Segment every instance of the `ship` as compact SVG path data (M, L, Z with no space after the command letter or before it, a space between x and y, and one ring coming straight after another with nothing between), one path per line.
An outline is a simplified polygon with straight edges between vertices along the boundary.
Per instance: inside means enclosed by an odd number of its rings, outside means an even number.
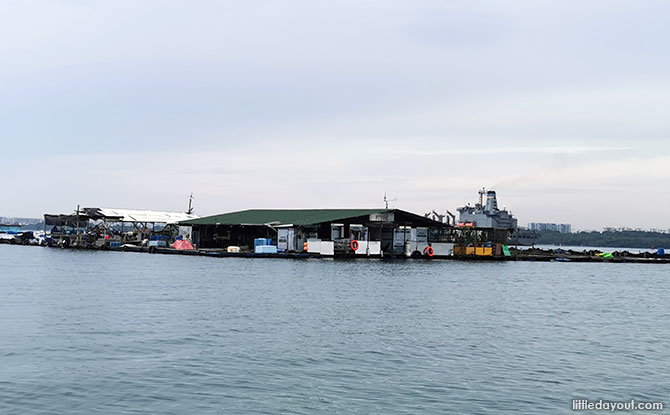
M459 215L459 219L456 226L461 227L470 227L492 229L502 232L507 232L507 243L514 245L532 245L537 235L535 232L518 227L518 220L504 206L501 210L498 206L496 191L483 188L479 192L479 201L472 207L469 203L465 206L457 208Z
M479 192L479 202L472 206L468 205L458 208L459 216L459 221L457 226L472 226L480 228L506 229L511 230L517 228L517 219L508 211L504 207L501 211L498 207L496 192L492 190L487 191L483 187ZM486 198L485 204L484 197Z

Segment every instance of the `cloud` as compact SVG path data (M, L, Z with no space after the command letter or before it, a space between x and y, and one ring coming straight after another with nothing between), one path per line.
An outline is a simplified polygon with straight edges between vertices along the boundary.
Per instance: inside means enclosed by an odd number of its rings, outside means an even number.
M670 57L665 40L670 34L665 19L670 6L659 2L589 2L576 10L571 3L548 1L451 2L347 1L331 3L297 0L279 3L270 1L132 2L84 2L72 1L27 3L13 2L0 5L0 52L10 65L0 66L0 118L3 152L13 156L4 163L20 175L6 175L0 183L14 198L6 203L7 215L38 215L45 211L71 211L75 204L182 210L189 192L195 192L201 214L251 207L380 206L384 192L398 199L397 206L417 211L455 207L474 199L480 186L499 187L501 200L525 217L574 215L561 220L623 226L624 211L647 227L667 225L667 216L648 212L647 203L625 205L612 195L635 194L638 201L666 200L663 165L667 156ZM605 211L584 206L584 194L612 202Z

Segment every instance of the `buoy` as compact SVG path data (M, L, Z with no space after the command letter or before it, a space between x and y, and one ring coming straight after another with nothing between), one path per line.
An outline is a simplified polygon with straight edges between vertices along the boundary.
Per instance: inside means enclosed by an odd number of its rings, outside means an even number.
M357 251L359 247L359 245L358 241L354 240L352 240L350 245L352 250Z
M426 253L429 257L433 257L434 255L434 249L430 246L428 246L425 251Z

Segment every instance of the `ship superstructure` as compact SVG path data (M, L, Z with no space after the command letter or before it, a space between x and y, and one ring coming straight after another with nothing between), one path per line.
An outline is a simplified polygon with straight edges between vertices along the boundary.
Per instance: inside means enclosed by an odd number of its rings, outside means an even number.
M505 209L499 209L497 201L496 192L492 190L486 191L483 187L479 192L479 202L472 206L468 205L457 209L459 213L459 226L473 226L479 228L485 228L513 230L517 228L517 219L512 216L512 214Z

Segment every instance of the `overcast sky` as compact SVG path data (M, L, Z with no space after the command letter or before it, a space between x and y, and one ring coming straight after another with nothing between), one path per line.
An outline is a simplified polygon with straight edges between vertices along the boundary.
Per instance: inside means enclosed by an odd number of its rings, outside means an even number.
M608 225L670 229L670 2L637 0L625 1L444 1L315 1L92 1L76 0L48 1L0 0L0 127L2 162L0 215L40 217L44 212L69 213L79 205L183 211L193 191L197 214L204 215L249 208L379 207L386 192L393 206L419 213L448 210L476 200L479 187L492 188L523 225L535 221L571 223L577 229L598 229Z

